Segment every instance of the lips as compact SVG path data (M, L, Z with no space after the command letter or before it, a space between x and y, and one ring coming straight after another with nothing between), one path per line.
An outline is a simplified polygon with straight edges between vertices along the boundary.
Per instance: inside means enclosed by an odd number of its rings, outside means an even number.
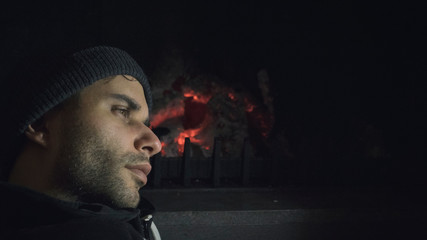
M150 172L152 168L150 164L149 163L145 163L145 164L134 165L130 166L126 166L127 170L128 169L136 175L144 185L147 183L147 177Z

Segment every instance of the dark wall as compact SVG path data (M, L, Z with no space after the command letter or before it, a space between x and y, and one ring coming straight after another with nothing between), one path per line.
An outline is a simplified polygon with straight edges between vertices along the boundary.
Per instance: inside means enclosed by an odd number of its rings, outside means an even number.
M111 44L128 50L144 67L148 75L156 70L160 52L172 44L194 58L200 71L215 74L225 81L245 86L257 96L259 92L256 81L256 72L265 67L270 75L276 118L273 134L267 142L270 154L275 154L274 148L284 139L290 154L283 157L293 168L296 183L405 184L421 184L426 182L425 124L426 120L425 51L426 30L423 7L407 3L376 3L344 2L290 1L279 4L268 1L252 1L242 3L226 1L130 1L126 4L101 1L41 4L37 2L25 3L21 2L1 8L1 69L6 73L13 59L21 59L41 52L99 44Z

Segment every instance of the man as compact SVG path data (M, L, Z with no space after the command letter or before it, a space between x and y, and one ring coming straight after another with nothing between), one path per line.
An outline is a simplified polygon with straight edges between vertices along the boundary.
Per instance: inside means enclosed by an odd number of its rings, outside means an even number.
M4 117L8 123L5 131L11 137L3 167L4 182L0 185L0 206L1 212L0 239L161 239L152 220L153 207L149 202L139 196L139 191L147 182L147 176L151 170L149 158L161 150L161 145L158 138L147 125L152 101L150 87L143 71L133 58L121 49L104 46L97 46L56 58L49 57L51 65L39 59L35 68L15 73L17 80L7 79L15 92L11 92L3 102L9 109Z

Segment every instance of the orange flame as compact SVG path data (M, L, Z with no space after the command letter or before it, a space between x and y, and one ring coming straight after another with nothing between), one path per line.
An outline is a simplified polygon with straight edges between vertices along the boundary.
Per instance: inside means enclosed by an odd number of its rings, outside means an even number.
M255 105L250 102L248 98L244 98L244 101L246 105L245 110L247 112L252 112L254 110L255 106Z
M234 93L233 92L229 92L228 95L229 98L234 101L235 99L236 101L236 97Z
M208 127L211 119L208 115L203 121L197 128L183 129L178 128L179 132L178 136L174 138L173 142L177 145L178 154L182 154L184 151L185 138L189 137L191 142L200 145L200 147L206 150L210 149L209 141L203 139L203 130ZM156 113L151 117L151 127L156 128L162 125L167 120L184 116L186 111L185 106L184 100L180 99L179 101L171 102L166 108L162 109ZM187 98L191 98L190 102L194 102L202 104L206 104L210 100L212 96L208 94L197 93L193 90L189 89L183 89L183 96ZM161 154L165 157L167 150L165 150L172 142L167 142L161 141L162 147Z
M164 121L178 117L180 117L184 115L184 108L182 100L177 104L175 103L168 105L165 109L161 109L159 112L152 116L151 123L152 128L155 128L161 125Z
M205 104L210 100L212 96L210 95L204 95L200 93L196 93L194 90L190 89L184 89L183 97L192 97L193 99L193 101Z
M161 155L164 156L166 155L165 148L167 145L166 143L162 141L161 144L161 148L162 146L161 151Z
M179 134L174 140L174 142L176 142L178 146L178 153L181 154L184 152L185 138L189 138L191 143L193 143L197 144L202 148L206 150L210 150L211 148L210 143L211 139L207 139L203 136L204 134L204 130L209 126L211 122L211 118L210 116L206 116L204 120L201 124L200 127L191 129L182 130Z
M190 141L193 143L201 143L200 139L197 139L196 137L200 131L202 129L200 128L196 129L190 129L182 131L175 139L175 141L178 145L178 151L181 155L184 151L185 138L190 138Z

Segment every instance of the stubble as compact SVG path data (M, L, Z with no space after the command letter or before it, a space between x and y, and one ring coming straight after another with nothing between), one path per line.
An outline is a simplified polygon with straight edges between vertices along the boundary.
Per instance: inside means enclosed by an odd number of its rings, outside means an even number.
M123 167L128 164L137 164L149 160L138 154L132 153L121 153L116 144L107 138L103 136L94 128L86 127L81 123L68 128L64 133L65 144L61 147L56 169L58 169L57 174L53 175L54 182L58 183L56 187L57 191L83 202L104 204L114 208L133 208L137 206L140 198L138 192L139 188L142 187L142 183L130 183L124 179L123 171L128 171Z

